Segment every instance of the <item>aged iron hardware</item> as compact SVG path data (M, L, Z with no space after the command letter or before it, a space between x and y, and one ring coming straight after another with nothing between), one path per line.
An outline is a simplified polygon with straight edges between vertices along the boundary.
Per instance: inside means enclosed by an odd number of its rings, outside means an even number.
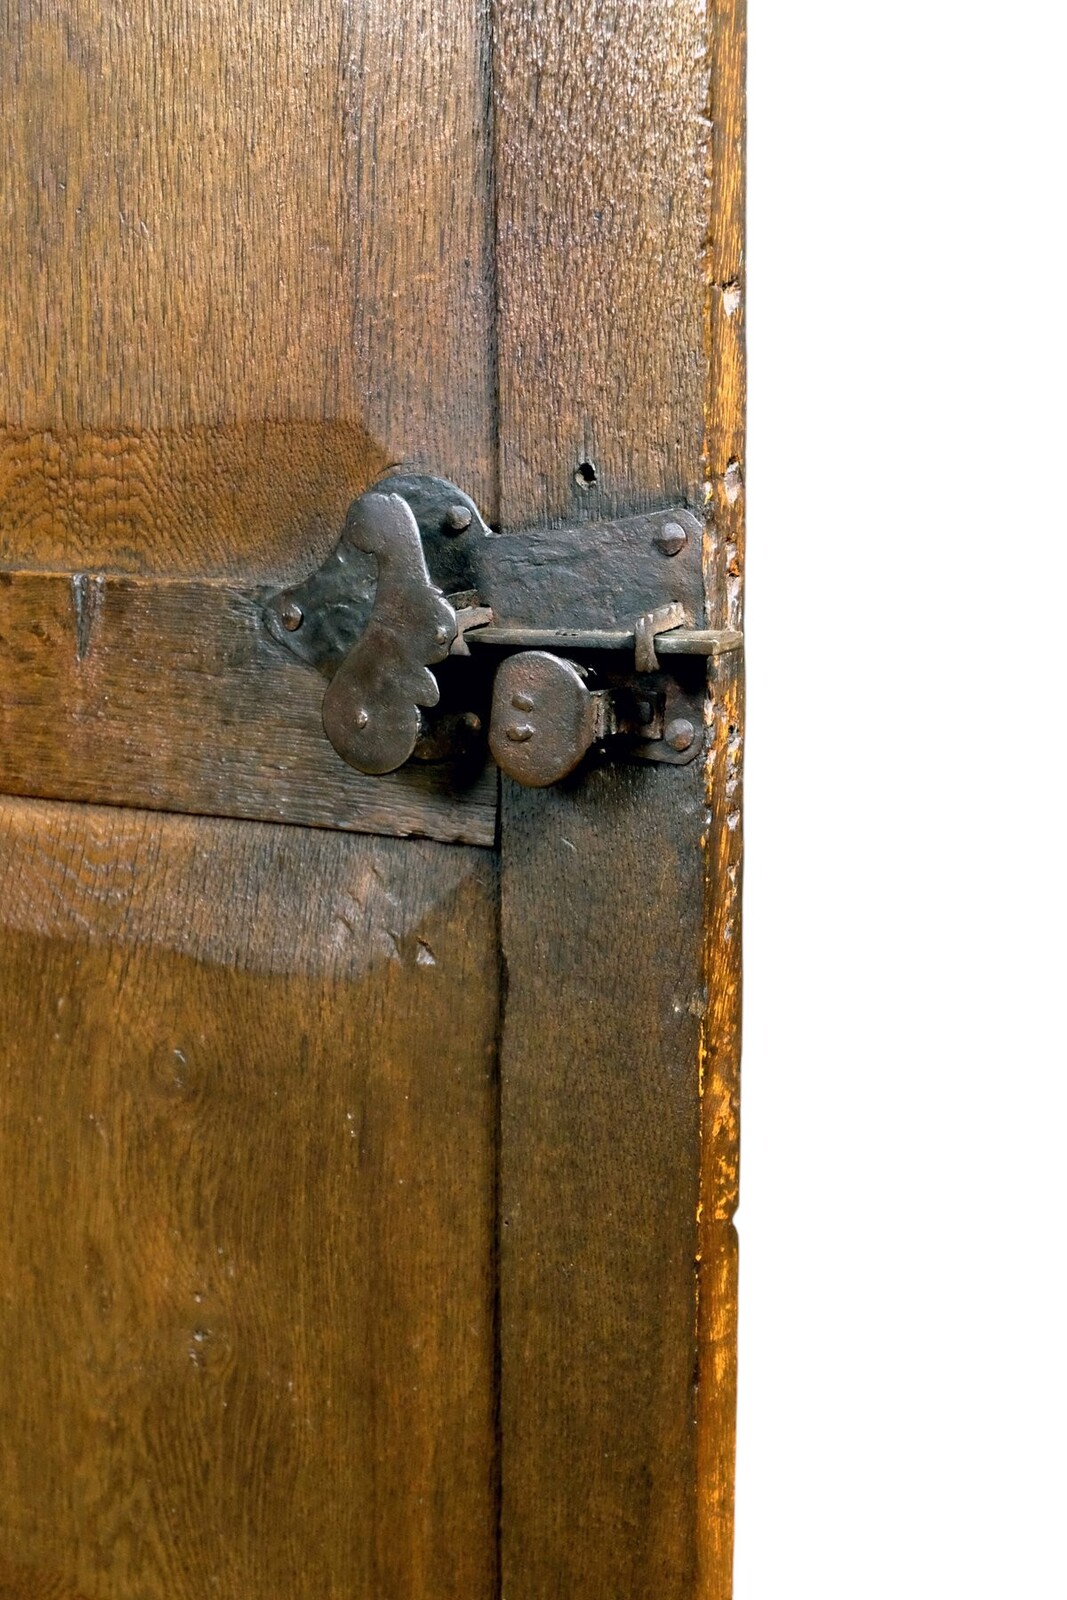
M457 636L456 613L430 579L417 521L406 501L398 494L368 494L354 502L345 530L352 547L377 558L377 586L372 614L330 682L323 700L323 726L333 746L351 766L374 775L395 770L412 756L421 728L420 707L434 707L441 696L430 666L444 659Z
M524 651L503 661L495 677L488 746L499 766L511 776L529 786L540 787L560 780L572 772L597 738L607 736L607 691L590 692L584 676L574 663L544 651Z
M521 782L541 787L567 776L593 746L622 743L634 757L678 763L692 760L700 749L705 658L740 647L741 634L700 627L703 599L698 518L684 508L561 529L531 529L519 539L493 535L470 498L446 480L395 473L358 498L349 509L343 534L332 555L302 584L265 597L263 615L274 638L330 679L322 704L325 733L344 760L364 773L390 772L412 757L435 760L476 744L488 713L490 751L502 769ZM490 710L485 677L471 655L496 668Z

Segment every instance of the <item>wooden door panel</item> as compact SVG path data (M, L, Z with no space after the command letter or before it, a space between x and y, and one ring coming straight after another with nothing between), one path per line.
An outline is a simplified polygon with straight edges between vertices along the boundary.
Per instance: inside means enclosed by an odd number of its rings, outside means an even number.
M700 1128L697 1075L703 1002L700 920L684 914L703 894L700 836L705 823L699 768L590 773L581 785L540 791L504 784L502 908L510 987L502 1047L501 1190L501 1271L504 1593L526 1600L561 1594L608 1600L620 1595L685 1600L696 1592L695 1413L697 1350L694 1312ZM546 1480L543 1461L559 1463Z
M478 11L371 0L331 7L284 0L248 7L219 0L127 7L114 0L0 0L0 220L6 245L0 252L0 562L9 581L0 616L0 781L7 792L492 843L496 825L496 779L417 767L372 782L341 764L321 736L321 683L263 634L254 591L309 573L334 546L349 502L388 466L401 461L458 477L492 516L496 495L488 99L488 18ZM142 589L105 591L105 573L192 580L193 591Z
M349 500L390 463L403 460L461 477L488 516L495 516L488 199L487 22L480 9L375 0L324 6L289 0L239 6L227 0L154 0L131 8L118 0L4 0L0 7L0 228L0 316L6 349L0 368L0 560L9 565L284 581L315 565L331 547Z
M0 889L4 1015L0 1068L0 1593L83 1595L93 1600L163 1597L489 1597L494 1591L496 1525L493 1282L497 910L494 855L482 850L53 804L0 801Z
M607 6L600 0L494 0L494 86L500 367L501 521L509 528L544 519L625 515L686 500L698 507L703 499L702 425L705 373L705 316L710 268L707 181L710 133L706 60L708 18L705 0L659 0Z

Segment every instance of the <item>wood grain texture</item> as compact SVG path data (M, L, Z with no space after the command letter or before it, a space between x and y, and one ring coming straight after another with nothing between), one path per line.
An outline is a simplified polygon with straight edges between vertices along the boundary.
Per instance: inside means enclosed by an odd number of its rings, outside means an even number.
M708 829L705 841L705 965L708 997L700 1048L701 1136L698 1332L699 1345L698 1454L700 1600L731 1600L732 1582L737 1345L738 1242L733 1220L738 1201L740 1124L742 839L741 800L744 700L743 660L739 657L715 663L710 700L710 759L707 771Z
M270 0L251 6L196 0L149 0L132 10L118 0L4 0L0 7L0 320L6 345L0 375L0 563L287 580L328 553L348 502L384 466L404 459L460 478L492 516L494 488L488 190L487 29L481 10L376 0L317 6L302 0Z
M502 524L508 528L530 521L625 514L680 501L699 507L702 500L701 433L705 377L703 329L705 278L706 37L704 0L661 0L639 5L620 0L495 0L493 12ZM598 480L587 488L574 479L579 462L593 462Z
M709 764L674 774L597 774L598 817L580 815L579 793L518 797L509 788L502 810L503 934L510 995L502 1056L502 1565L509 1600L645 1600L727 1600L731 1586L736 1260L731 1221L737 1158L739 695L731 667L708 695ZM590 0L497 0L493 9L502 525L626 514L680 498L707 510L707 617L712 626L740 627L740 520L743 507L743 8L728 0L657 0L635 7ZM672 1010L687 982L697 1022ZM633 783L644 785L644 814L629 813Z
M738 1200L741 1027L742 791L744 724L743 657L716 662L711 675L709 709L708 834L705 846L705 962L709 1000L701 1043L701 1142L698 1442L700 1600L730 1600L732 1593L737 1336L737 1240L733 1220ZM708 190L710 206L707 258L705 452L708 492L705 568L711 626L743 628L745 408L745 259L744 176L746 41L745 0L709 0Z
M546 791L528 791L505 781L502 802L502 935L508 982L501 1064L502 1591L515 1600L581 1595L584 1600L691 1600L696 1592L695 1262L699 1164L698 1045L705 998L702 982L701 843L705 818L701 766L606 768Z
M709 0L709 48L707 182L710 207L706 261L705 333L706 356L705 425L706 506L707 521L706 570L710 626L743 629L744 509L744 457L746 389L745 332L745 95L747 44L745 0Z
M372 778L348 768L327 740L320 719L325 680L276 643L265 631L255 597L225 584L0 572L0 791L30 796L130 805L178 812L280 821L401 836L416 835L492 846L496 838L496 769L410 763L398 773Z
M319 1600L488 1600L496 1593L492 1301L497 905L494 856L482 850L13 800L0 802L0 1152L0 1592L25 1600L184 1600L287 1596Z

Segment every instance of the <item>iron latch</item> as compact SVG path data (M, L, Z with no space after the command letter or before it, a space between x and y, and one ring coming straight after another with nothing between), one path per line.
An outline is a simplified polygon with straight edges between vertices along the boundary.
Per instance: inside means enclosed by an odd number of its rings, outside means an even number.
M572 772L591 748L624 747L636 758L678 763L694 759L701 745L706 659L741 647L740 633L704 628L700 521L687 507L506 537L493 533L470 498L450 482L426 476L392 475L356 499L335 552L304 583L266 596L263 615L274 638L329 678L323 701L323 728L340 757L363 773L389 773L413 758L478 757L488 721L488 747L501 768L523 784L545 787Z

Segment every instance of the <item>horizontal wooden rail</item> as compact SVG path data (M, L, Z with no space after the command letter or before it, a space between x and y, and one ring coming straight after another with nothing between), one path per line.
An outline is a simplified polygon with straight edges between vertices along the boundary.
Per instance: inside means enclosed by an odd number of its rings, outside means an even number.
M174 812L276 821L354 831L492 845L496 835L497 785L495 769L487 767L470 776L467 788L442 767L414 764L386 777L368 777L345 766L330 745L320 725L324 680L268 637L255 595L222 582L3 571L0 575L0 792L33 797L134 806Z

